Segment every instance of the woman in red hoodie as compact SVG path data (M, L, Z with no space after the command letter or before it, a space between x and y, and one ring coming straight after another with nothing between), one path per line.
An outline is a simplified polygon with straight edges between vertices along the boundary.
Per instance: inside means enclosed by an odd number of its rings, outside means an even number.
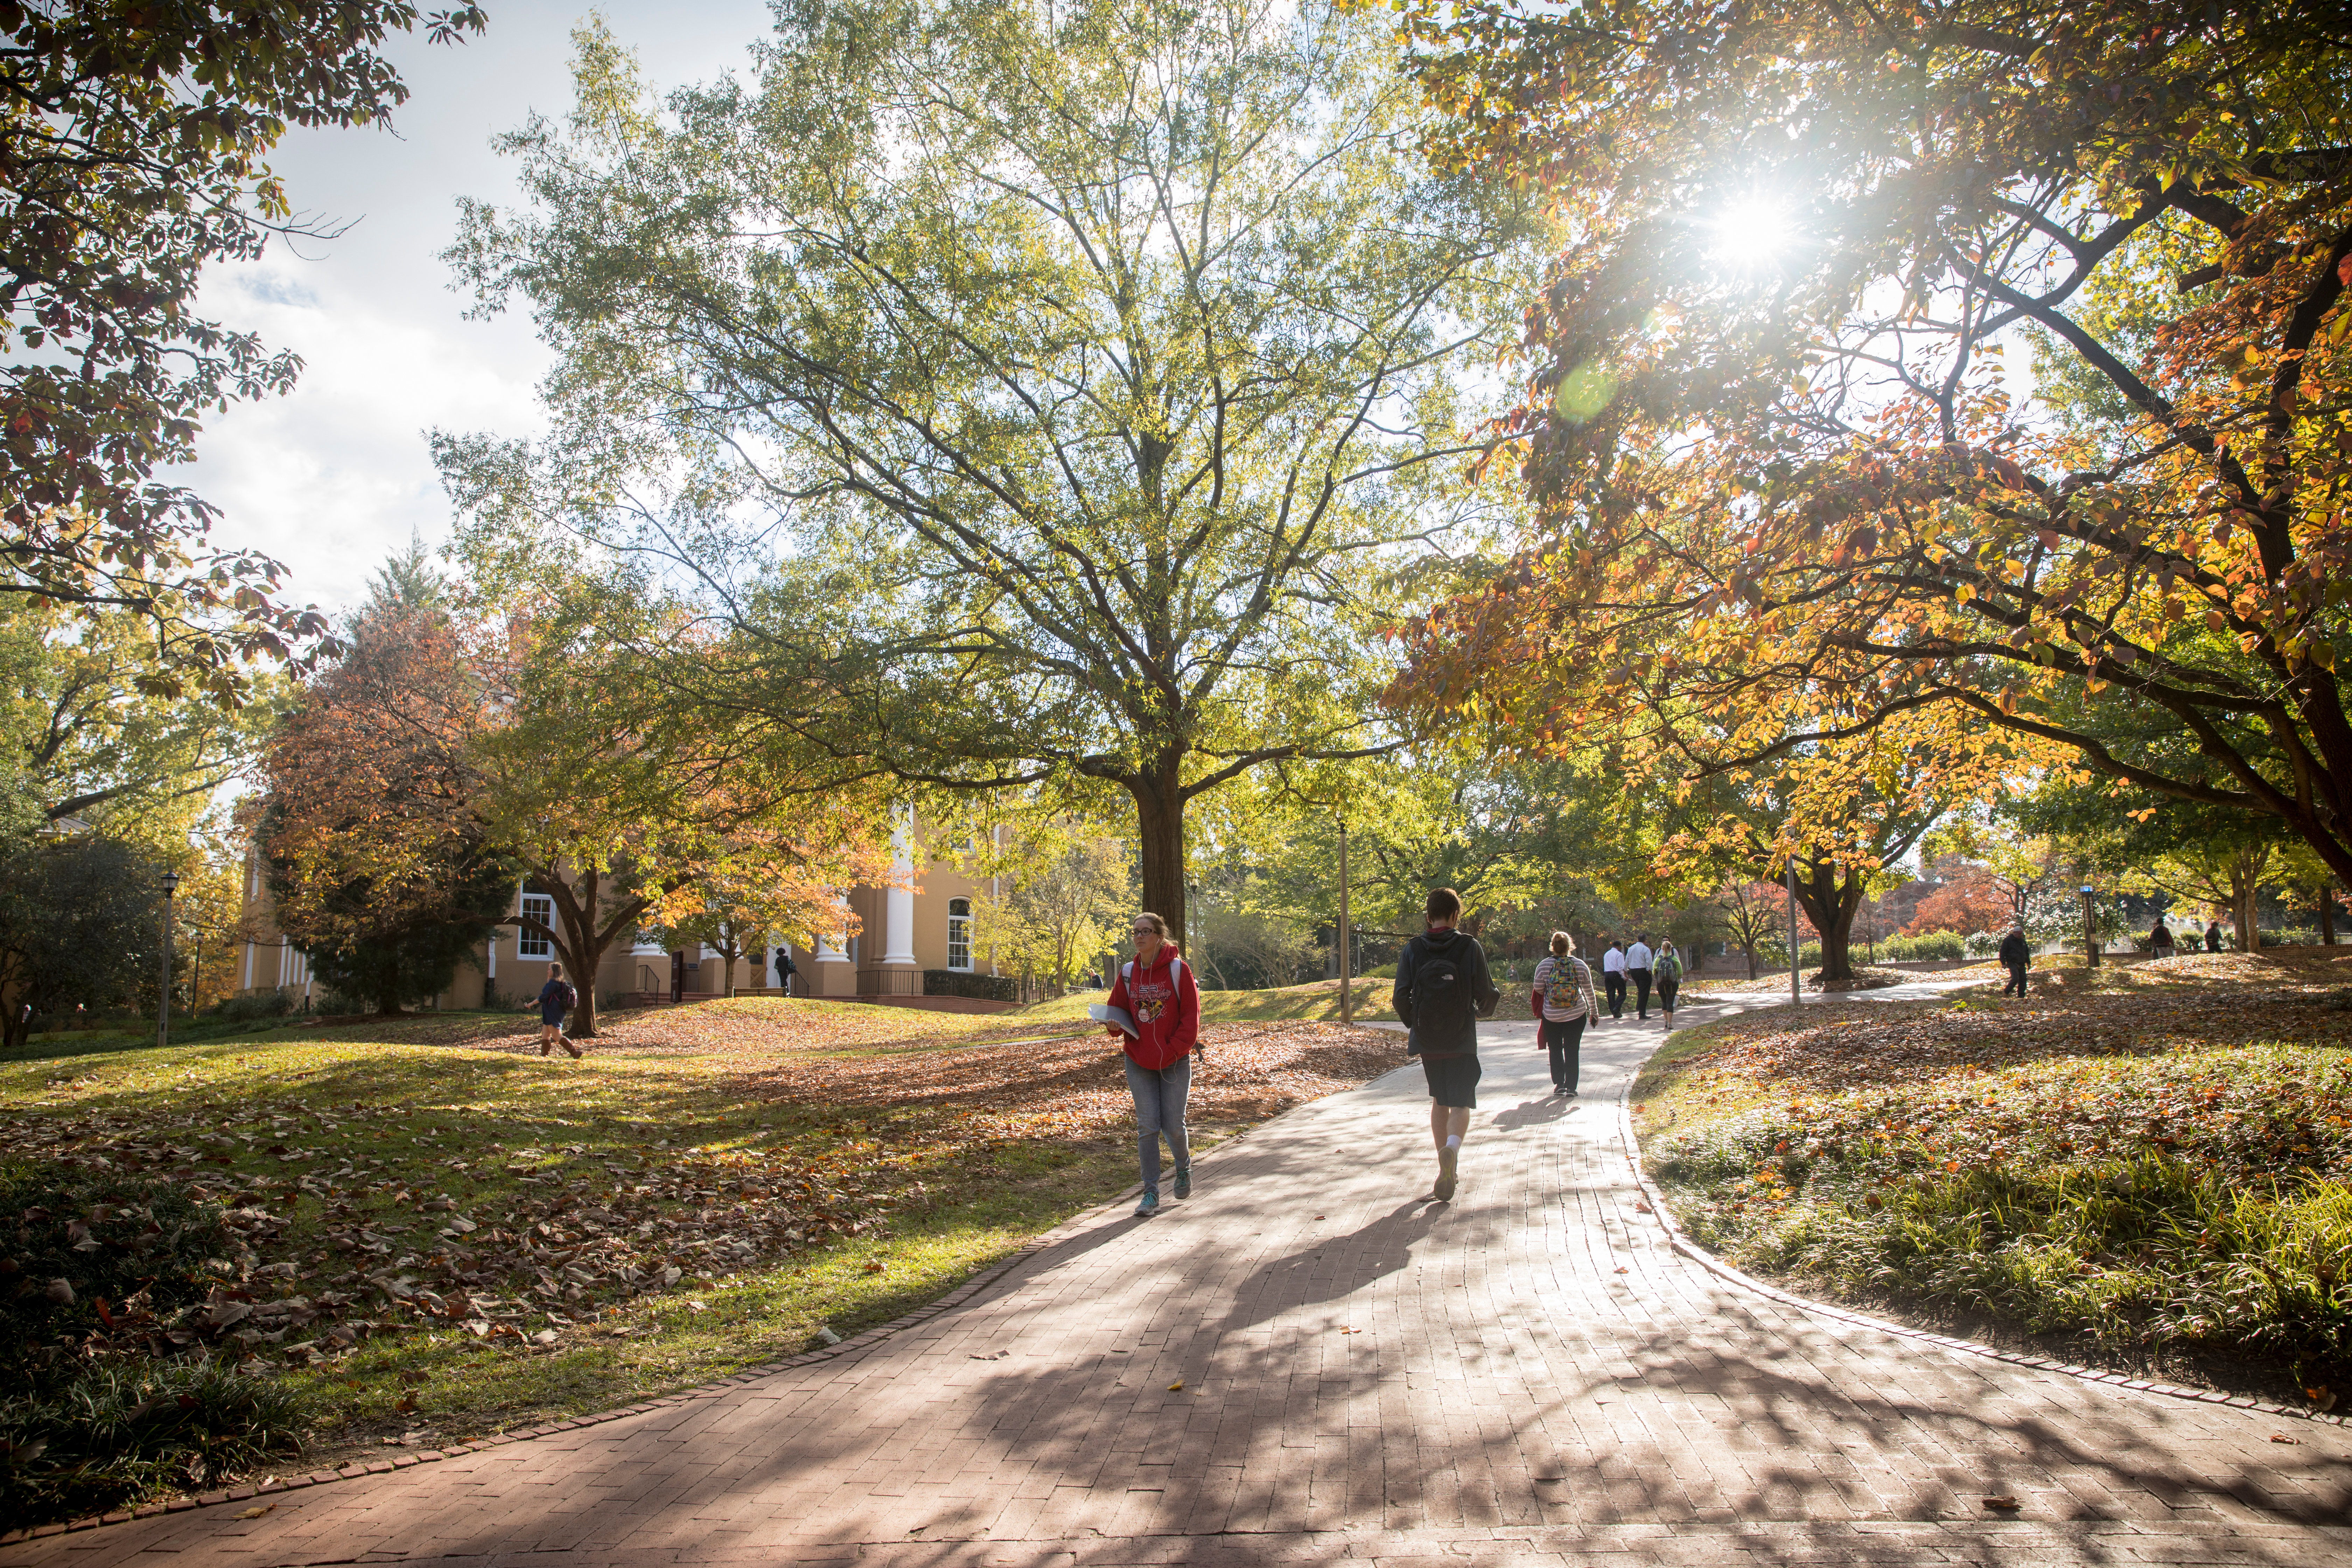
M1136 1214L1139 1217L1152 1215L1159 1206L1160 1139L1165 1133L1174 1163L1174 1196L1181 1200L1191 1196L1191 1169L1184 1114L1198 1034L1199 997L1194 976L1166 936L1166 924L1160 915L1146 912L1134 918L1135 960L1121 966L1108 1005L1124 1011L1134 1023L1132 1035L1114 1022L1108 1031L1124 1043L1126 1076L1136 1103L1142 1194Z

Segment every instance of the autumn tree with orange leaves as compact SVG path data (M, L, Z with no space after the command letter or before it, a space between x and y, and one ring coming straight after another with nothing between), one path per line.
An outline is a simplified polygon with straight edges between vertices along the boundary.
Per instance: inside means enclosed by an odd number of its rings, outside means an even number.
M2156 0L2029 7L1987 0L1855 9L1807 0L1596 0L1538 15L1503 5L1423 5L1412 14L1415 60L1454 123L1445 155L1547 193L1566 242L1527 319L1528 401L1503 424L1543 528L1505 575L1417 625L1406 699L1497 721L1535 745L1617 721L1640 733L1635 761L1695 777L1759 781L1794 762L1867 778L1874 752L1900 751L1924 801L1984 800L2019 770L2058 767L2135 794L2266 816L2289 826L2339 878L2352 878L2352 728L2339 679L2352 538L2343 508L2352 451L2352 143L2344 128L2348 36L2341 9ZM1819 826L1799 816L1778 835L1792 849ZM1832 817L1851 802L1832 789L1812 797Z
M507 615L492 615L476 583L442 584L414 549L379 577L378 601L352 630L350 655L307 688L270 751L259 827L282 928L312 955L361 954L376 968L363 986L383 1006L444 988L457 959L499 923L546 937L575 985L574 1036L596 1034L596 975L613 945L719 911L753 912L763 928L801 940L845 934L842 890L890 877L888 798L878 782L740 716L676 700L675 684L648 660L724 660L727 652L639 601L616 602L586 580L555 570L535 584L500 585ZM551 921L513 911L519 879L551 899ZM339 989L362 984L356 957L337 971Z
M580 994L570 1032L580 1037L596 1034L594 980L606 952L646 929L672 927L717 915L753 913L761 926L805 944L819 935L843 941L856 924L841 899L849 886L889 880L891 793L884 778L738 711L679 700L672 660L707 670L737 656L652 599L617 599L600 582L552 573L521 595L527 612L482 635L478 659L496 698L466 750L473 799L495 842L553 903L553 922L510 916L511 923L547 936Z
M488 937L510 898L513 874L476 801L477 784L465 746L480 721L485 693L457 628L444 607L380 593L350 629L345 654L304 688L265 751L255 835L272 894L276 924L310 957L313 972L341 994L373 1000L379 1014L396 1014L404 1002L444 991L468 952Z

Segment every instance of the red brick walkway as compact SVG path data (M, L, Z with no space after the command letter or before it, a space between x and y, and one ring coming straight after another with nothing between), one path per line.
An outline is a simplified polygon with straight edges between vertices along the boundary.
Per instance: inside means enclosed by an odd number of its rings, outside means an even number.
M280 1495L257 1520L211 1507L0 1548L0 1568L310 1564L400 1558L561 1567L816 1562L916 1565L1326 1563L2352 1563L2352 1433L2127 1391L1938 1349L1788 1307L1734 1287L1672 1252L1629 1182L1614 1101L1625 1072L1658 1038L1630 1024L1599 1030L1580 1104L1553 1102L1524 1025L1490 1033L1481 1103L1454 1205L1423 1202L1431 1170L1417 1071L1302 1109L1203 1163L1199 1195L1149 1223L1098 1214L971 1301L864 1350L613 1422L400 1472ZM2013 1519L1986 1513L1992 1494L2021 1500Z

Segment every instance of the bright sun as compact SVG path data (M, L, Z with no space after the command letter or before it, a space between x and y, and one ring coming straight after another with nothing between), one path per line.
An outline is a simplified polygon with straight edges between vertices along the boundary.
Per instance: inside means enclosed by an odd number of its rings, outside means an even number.
M1753 196L1727 208L1708 226L1715 237L1709 250L1717 259L1742 267L1761 268L1781 260L1791 247L1797 235L1789 210L1778 202Z

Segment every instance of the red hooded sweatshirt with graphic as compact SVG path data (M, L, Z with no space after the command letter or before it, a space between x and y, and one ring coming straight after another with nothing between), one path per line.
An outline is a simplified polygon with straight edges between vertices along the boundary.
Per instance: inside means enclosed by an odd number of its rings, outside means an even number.
M1171 943L1163 942L1148 968L1132 960L1122 965L1109 998L1109 1005L1126 1010L1136 1022L1138 1033L1130 1037L1114 1026L1109 1031L1120 1037L1129 1058L1147 1069L1166 1068L1184 1059L1196 1047L1200 1012L1199 995L1193 973Z

